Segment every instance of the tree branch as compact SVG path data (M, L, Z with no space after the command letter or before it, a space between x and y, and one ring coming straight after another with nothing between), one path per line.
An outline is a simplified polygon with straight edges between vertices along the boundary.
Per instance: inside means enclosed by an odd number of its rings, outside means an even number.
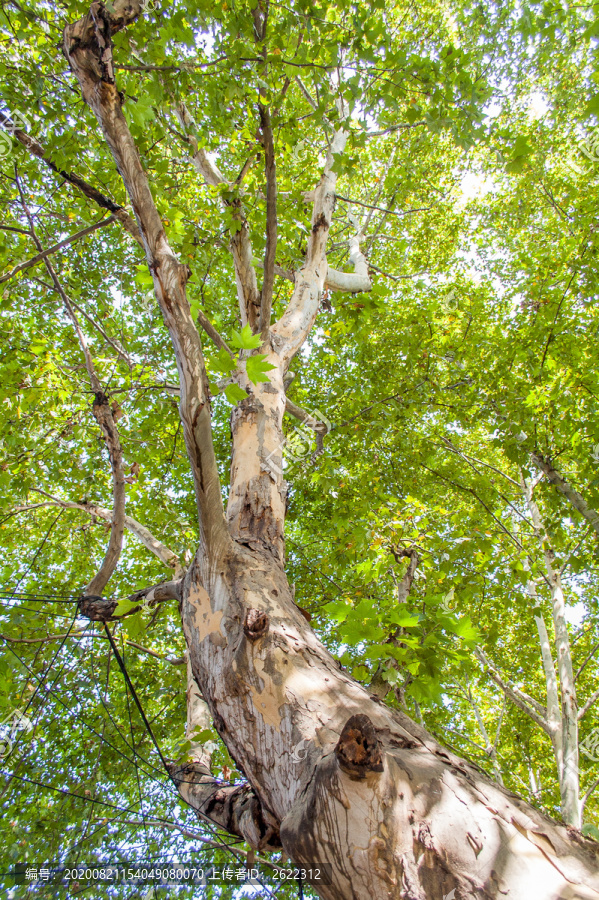
M277 239L277 189L275 153L270 111L264 105L259 104L261 127L261 134L265 155L266 195L266 244L264 264L264 276L261 297L260 325L263 342L267 341L269 335L274 282Z
M419 562L419 556L415 549L401 551L403 552L397 554L396 558L404 556L409 558L409 562L408 567L402 579L397 586L397 603L402 604L407 601Z
M22 643L35 644L51 642L59 639L105 638L105 635L101 633L95 633L85 630L83 631L51 635L43 638L15 638L0 634L0 638L11 643ZM185 664L185 657L176 658L163 655L130 640L126 640L125 643L162 661L165 661L176 666Z
M230 237L229 248L233 256L240 314L243 325L249 323L253 331L257 324L260 306L260 299L247 220L240 199L227 199L221 194L223 206L231 209L234 219L241 225ZM226 179L208 157L204 150L200 148L193 132L193 120L185 105L180 103L176 110L178 119L193 150L192 159L197 170L202 176L206 184L214 186L226 183Z
M577 492L555 468L549 459L537 452L532 452L531 457L552 484L568 499L571 504L590 524L598 535L599 533L599 513L590 507L588 505L580 493Z
M84 98L97 118L130 198L139 226L149 269L153 276L155 292L173 344L179 374L180 394L180 413L188 456L194 479L201 536L201 550L209 555L219 546L228 545L230 538L226 525L212 436L207 380L199 335L192 318L185 289L191 270L180 263L170 247L133 139L122 111L122 100L115 83L112 58L112 35L137 18L142 12L142 0L116 0L110 11L105 6L93 4L90 13L64 29L64 51L70 66L79 81Z
M34 156L44 162L50 169L79 190L85 196L101 208L113 213L124 228L138 243L142 244L141 236L136 223L123 207L119 205L77 175L61 169L53 162L44 147L36 140L20 129L11 128L11 133L20 143L26 149ZM0 112L0 125L10 125L11 121L9 116Z
M344 273L328 267L325 285L329 290L355 293L372 291L372 285L368 271L368 265L365 257L360 249L360 243L363 238L362 233L358 233L350 239L350 261L354 267L354 273Z
M199 309L197 318L198 322L203 329L213 342L219 349L223 349L232 357L234 355L224 339L218 332L203 312L203 311Z
M293 295L281 319L271 328L271 341L279 353L285 371L293 357L301 347L312 328L318 312L322 292L324 288L327 273L326 248L335 201L335 188L337 177L332 168L336 157L344 151L348 134L342 127L334 135L327 157L322 177L314 192L311 232L309 238L304 266L296 274Z
M143 608L150 609L159 604L174 599L179 601L181 592L181 580L163 582L138 591L126 598L132 606L117 615L114 614L121 600L117 599L108 600L99 596L89 596L83 597L79 604L78 613L93 621L103 622L118 621L138 612Z
M0 284L9 280L19 273L35 265L49 256L78 240L116 221L116 216L112 215L107 218L100 221L67 238L51 247L39 253L34 257L27 261L18 265L10 272L0 277Z
M124 516L124 526L151 552L165 565L174 570L175 579L183 576L184 570L177 555L164 544L152 535L148 529L129 515ZM63 500L49 494L38 488L30 489L46 497L52 502L46 505L55 505L67 509L77 509L85 512L92 517L96 516L109 522L112 515L110 511L93 503L81 503Z
M584 811L587 804L592 794L599 785L599 776L591 785L582 797L581 800L581 816Z
M599 698L599 689L597 689L589 698L579 711L578 714L578 720L580 721L583 717L590 709L593 705Z
M591 650L587 655L577 671L574 676L574 681L576 681L582 673L584 669L599 648L599 644L598 642Z
M510 681L506 681L495 666L488 658L480 648L476 648L474 652L477 657L482 664L489 669L492 678L505 694L549 735L551 735L551 730L544 716L544 710L541 704L533 698L523 692Z

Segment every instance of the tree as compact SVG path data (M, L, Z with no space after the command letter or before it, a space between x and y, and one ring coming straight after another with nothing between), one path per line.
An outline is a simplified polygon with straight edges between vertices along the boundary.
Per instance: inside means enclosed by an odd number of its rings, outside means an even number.
M59 130L46 129L43 144L8 112L1 119L27 156L4 180L14 224L7 224L10 239L35 245L36 256L14 263L7 280L42 264L50 280L17 281L29 302L60 298L60 339L68 350L66 369L50 350L47 333L18 352L46 354L36 374L47 390L28 382L27 425L60 418L55 401L67 402L76 367L84 365L91 410L110 460L112 506L45 490L71 465L70 433L81 443L80 467L101 466L97 439L85 450L83 406L48 432L65 440L50 461L27 452L26 497L9 514L75 510L108 524L108 544L99 567L79 560L78 574L88 573L76 614L102 625L113 659L126 668L110 624L137 617L176 599L179 611L164 621L167 646L179 621L185 638L187 685L185 756L164 762L182 798L198 815L261 853L283 851L297 866L329 861L333 881L317 888L321 897L521 897L599 897L598 849L575 829L557 824L437 741L406 714L407 700L434 694L434 663L418 694L410 690L420 662L451 640L437 637L439 622L465 643L452 653L462 676L475 666L468 652L480 638L469 617L454 621L446 608L432 614L437 623L427 632L427 603L416 621L412 607L425 537L432 531L414 500L411 529L391 517L370 532L372 554L356 566L366 585L394 583L381 604L370 586L360 601L327 603L330 619L362 633L360 681L350 675L318 638L296 600L286 572L285 519L293 494L286 480L284 413L315 433L314 463L327 453L329 418L288 398L294 369L305 366L308 345L347 392L371 346L365 339L352 357L320 350L317 317L333 296L338 341L366 311L378 316L386 290L372 278L389 256L393 269L410 239L420 238L425 269L427 226L404 229L403 218L420 210L408 200L442 193L462 149L483 136L481 108L492 92L477 72L486 59L473 31L465 30L465 49L448 38L457 26L440 5L419 13L376 5L326 11L310 7L209 9L186 3L145 16L142 0L118 0L69 9L61 47L71 73L65 89L60 63L42 63L52 89L33 81L51 120L64 97L76 98L60 125L72 134L82 128L99 137L91 149L66 150ZM541 556L553 601L562 722L555 748L565 821L579 826L576 708L563 590L525 466L548 455L539 438L521 461L510 437L504 455L513 465L523 464L520 503L527 502L539 555L530 562L522 541L516 563L526 585L535 581ZM141 424L141 440L174 414L169 399L144 418L140 408L154 389L179 400L174 442L182 435L185 451L166 493L170 507L152 518L167 523L193 485L198 538L188 559L125 510L132 497L151 514L161 485L150 453L153 485L140 480L144 459L127 464L136 439L128 415ZM119 600L103 596L121 561L126 529L172 571L169 578ZM474 348L470 361L481 363L482 421L511 429L523 405L518 383L528 376L515 367L507 409L496 407L488 343ZM89 313L81 300L101 291L105 279L114 305L125 310L126 294L151 285L171 343L154 319L149 329L124 311L119 329L106 321L107 296ZM446 241L428 251L437 272L449 263L467 225L457 208L442 208L436 228ZM31 27L30 62L46 59L48 16L18 7L5 18L17 37ZM65 238L65 208L53 202L55 176L74 189L69 201L80 214L98 205L111 215ZM226 785L211 770L210 721L244 780ZM76 269L58 271L52 257L93 231L97 240ZM418 339L404 349L394 340L391 351L420 359L425 389L434 377ZM23 614L11 603L5 643L47 640L15 636ZM140 398L128 408L111 385L112 368ZM230 476L225 490L226 420L221 392L231 406ZM515 175L531 148L519 135L509 167ZM368 263L366 256L385 237L401 247ZM48 232L32 182L59 220ZM179 156L183 146L199 176L191 185ZM492 350L509 358L508 340L495 335ZM503 585L486 560L491 590L499 595ZM205 359L200 328L219 350ZM416 187L401 178L411 164L417 167ZM324 151L300 154L298 137ZM381 343L388 318L371 342L383 358ZM430 416L413 442L426 444ZM490 307L481 288L474 298L486 314ZM446 295L445 313L455 312L455 291ZM117 222L131 240L112 239ZM485 314L480 329L503 324ZM16 92L23 78L18 66L11 88ZM394 704L381 701L395 682ZM14 376L20 369L19 357L6 368ZM344 272L346 247L354 272ZM422 464L438 479L433 459ZM306 455L295 442L290 458ZM398 403L401 390L381 401ZM104 472L93 477L107 491ZM339 269L328 263L337 250ZM218 149L218 164L205 147Z

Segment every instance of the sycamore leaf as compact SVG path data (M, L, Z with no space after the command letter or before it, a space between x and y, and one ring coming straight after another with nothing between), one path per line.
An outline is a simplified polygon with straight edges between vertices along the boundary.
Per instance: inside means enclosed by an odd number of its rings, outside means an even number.
M253 335L249 325L247 324L242 328L241 332L233 331L233 335L231 342L234 346L240 349L255 349L259 347L262 341L261 335L259 334Z
M121 616L125 615L132 610L136 606L140 606L139 601L133 602L127 598L120 599L114 611L113 616Z
M480 640L480 634L478 630L471 621L469 616L465 616L452 626L451 630L458 636L468 642Z
M269 382L269 378L265 373L276 368L275 366L265 361L267 357L265 353L249 357L246 361L246 369L249 380L254 384L261 382Z
M236 360L230 356L230 355L224 348L220 348L217 356L210 359L211 367L222 374L226 377L229 377L236 368Z
M238 385L236 383L229 385L225 388L225 395L228 401L233 405L235 405L239 402L244 399L248 396L246 392Z
M418 625L419 621L418 615L413 615L405 611L396 610L392 610L389 616L389 620L394 624L401 627L414 627Z

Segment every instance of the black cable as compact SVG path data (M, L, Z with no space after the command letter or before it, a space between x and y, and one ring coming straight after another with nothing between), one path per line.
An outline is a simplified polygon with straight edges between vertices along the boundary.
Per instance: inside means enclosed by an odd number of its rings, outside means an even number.
M170 780L175 782L169 770L168 765L164 757L145 714L125 666L124 662L115 643L112 635L106 623L104 623L104 628L124 678L130 690L139 712L157 751Z
M122 807L112 803L94 798L83 796L67 790L59 788L28 778L11 773L4 770L0 770L0 774L5 776L29 783L58 793L71 796L84 801L109 807L127 813L137 813L136 809L132 807Z
M65 595L47 595L28 593L0 591L0 599L13 599L22 600L26 602L43 602L68 603L77 602L78 597Z
M135 765L135 771L138 790L139 802L146 843L148 846L150 842L145 812L143 802L141 783L139 772L139 766L136 760ZM127 689L126 694L126 702L129 721L131 740L132 746L135 753L134 734L129 697L129 692ZM123 635L121 630L121 641L123 652L123 663L124 661L124 650ZM157 896L156 889L154 885L154 896L155 900Z
M46 688L52 695L64 708L87 728L105 744L115 751L121 757L133 765L133 760L127 756L115 745L109 740L101 735L85 720L81 714L73 712L60 696L53 688ZM30 674L39 681L40 677L23 661L10 645L8 648ZM108 714L110 719L119 735L129 749L134 750L129 745L126 739L112 718L103 701L101 701ZM148 766L156 772L161 771L151 763L133 751L144 764ZM163 786L163 782L150 773L144 771L145 776L155 781L159 785Z

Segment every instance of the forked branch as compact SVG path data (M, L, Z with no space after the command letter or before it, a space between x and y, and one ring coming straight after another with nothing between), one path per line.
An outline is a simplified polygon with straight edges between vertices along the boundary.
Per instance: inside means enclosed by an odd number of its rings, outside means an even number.
M239 228L230 237L229 247L233 257L240 315L243 325L249 324L253 331L258 321L260 305L260 297L254 265L248 224L240 198L229 199L222 194L223 207L230 209ZM186 137L193 150L192 158L196 169L207 185L217 186L226 182L225 178L198 143L194 133L194 122L185 104L180 103L177 108L177 115Z

